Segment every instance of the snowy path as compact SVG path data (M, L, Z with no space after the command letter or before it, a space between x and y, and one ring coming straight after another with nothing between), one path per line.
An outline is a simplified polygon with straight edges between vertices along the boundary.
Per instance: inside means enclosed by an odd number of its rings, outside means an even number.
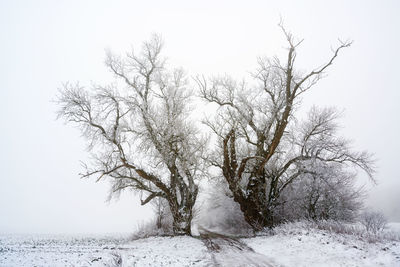
M245 244L233 238L229 237L216 233L207 230L199 227L200 236L210 253L211 253L214 266L239 267L239 266L258 267L269 267L278 266L273 260L264 255L254 252L254 250Z

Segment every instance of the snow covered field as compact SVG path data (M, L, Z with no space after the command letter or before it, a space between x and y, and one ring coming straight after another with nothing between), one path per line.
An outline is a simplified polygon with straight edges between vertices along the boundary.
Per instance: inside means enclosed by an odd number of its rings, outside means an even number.
M207 253L207 250L202 241L189 237L155 237L127 242L122 239L110 237L83 237L83 238L64 236L21 236L19 235L9 236L4 235L0 237L0 266L115 266L210 266L210 257Z
M71 236L17 235L0 235L0 266L163 266L293 266L400 266L400 241L389 241L370 243L363 240L355 235L339 234L308 227L301 223L295 223L277 227L274 235L262 236L240 239L240 241L256 252L245 251L247 258L243 258L238 254L243 253L243 248L238 247L237 241L233 242L223 238L207 240L224 247L232 243L232 249L225 247L218 251L210 251L201 239L188 237L154 237L132 241L128 241L121 236L97 236L75 237ZM390 224L391 229L398 231L400 224ZM252 255L257 256L250 261ZM267 264L264 259L270 260Z
M275 235L243 239L245 243L259 253L270 256L278 266L314 267L323 266L369 266L373 267L378 266L387 266L400 267L400 242L390 241L371 243L361 240L358 236L354 236L345 234L333 234L324 230L312 229L308 229L301 225L292 224L287 227L278 228Z

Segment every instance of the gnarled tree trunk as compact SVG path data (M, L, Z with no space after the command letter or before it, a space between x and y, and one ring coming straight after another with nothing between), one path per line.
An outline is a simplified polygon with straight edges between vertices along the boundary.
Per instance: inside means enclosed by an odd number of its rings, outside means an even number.
M168 200L171 213L173 217L173 231L175 235L191 235L191 224L193 217L193 210L197 196L198 190L197 185L192 193L179 197L175 195Z

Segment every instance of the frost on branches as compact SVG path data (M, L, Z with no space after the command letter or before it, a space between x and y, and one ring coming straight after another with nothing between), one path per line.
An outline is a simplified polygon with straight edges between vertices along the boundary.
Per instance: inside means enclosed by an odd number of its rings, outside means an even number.
M190 234L193 209L198 193L198 180L212 166L218 169L229 191L229 196L238 204L246 222L256 231L273 226L282 221L301 218L351 220L360 208L362 192L354 187L355 173L348 168L353 167L364 170L373 182L374 162L369 153L354 151L349 141L338 134L337 118L339 114L335 109L312 107L305 119L301 120L295 114L303 96L318 82L344 49L350 46L351 42L340 42L329 59L319 67L307 72L299 72L296 63L297 49L302 42L297 40L280 25L288 44L287 58L282 61L276 57L259 60L258 67L249 81L238 82L228 76L196 79L201 98L207 103L217 106L215 119L207 119L205 123L215 136L216 146L206 149L205 140L194 127L190 117L191 92L184 71L180 69L168 70L165 61L160 55L162 43L158 36L154 36L151 41L144 43L141 54L128 53L124 58L108 53L106 65L116 78L116 83L105 86L97 85L88 90L76 84L64 84L58 99L61 108L57 114L70 123L76 124L88 141L93 158L82 177L96 176L98 180L105 178L112 182L111 196L129 188L140 192L146 197L141 200L142 206L158 198L165 200L173 218L173 230L175 234ZM156 224L162 227L162 215Z
M174 219L173 228L175 234L190 234L190 228L194 206L198 192L197 180L203 167L202 158L204 143L193 126L187 118L191 98L186 76L182 69L168 70L165 61L160 55L162 48L162 42L159 36L155 36L148 42L144 42L140 56L129 52L124 58L107 53L106 65L116 78L116 83L105 86L96 85L89 89L67 83L63 87L58 98L60 107L58 115L67 122L76 124L88 141L93 160L90 164L85 165L86 170L82 177L96 176L98 180L107 179L112 182L111 195L117 194L126 188L142 192L146 197L140 201L143 206L155 198L165 198Z
M351 150L349 141L338 136L336 122L337 112L333 109L322 109L312 108L306 121L298 124L295 115L296 108L300 103L300 98L318 82L328 67L332 65L341 50L350 46L352 42L341 42L327 62L309 72L301 73L295 67L297 49L302 41L298 41L281 26L288 43L288 57L283 61L276 57L269 59L260 59L258 68L252 75L252 81L238 82L226 76L209 79L201 78L196 79L204 100L217 106L218 113L213 120L207 120L206 123L218 139L219 147L208 156L209 163L220 170L233 195L233 199L239 204L246 220L256 231L277 224L276 211L281 208L282 195L293 182L306 175L320 176L316 168L332 169L331 165L351 165L361 167L371 178L374 172L373 163L369 154L365 152L355 152ZM310 207L310 216L316 216Z

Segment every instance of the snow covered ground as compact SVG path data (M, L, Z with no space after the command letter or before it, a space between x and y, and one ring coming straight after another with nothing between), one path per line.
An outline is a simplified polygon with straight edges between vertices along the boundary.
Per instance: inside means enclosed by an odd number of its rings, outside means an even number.
M155 237L127 242L120 238L108 237L85 237L55 236L32 236L10 235L4 235L0 237L0 266L94 266L210 266L211 258L201 240L189 237Z
M209 236L203 239L188 237L154 237L132 241L128 241L120 236L97 236L75 237L71 236L15 235L0 235L0 266L148 266L249 266L248 262L252 262L251 266L353 266L400 266L400 241L382 241L370 243L355 235L333 233L329 231L311 227L303 223L294 223L276 227L274 235L261 236L240 239L241 246L237 241L230 240L220 236ZM390 229L399 231L400 224L390 224ZM213 251L207 243L220 247Z
M393 231L399 233L400 233L400 222L392 222L387 224L387 229L385 230Z
M341 234L333 233L329 231L306 227L301 223L296 223L276 228L274 236L261 236L253 238L248 238L241 240L257 252L271 257L278 266L284 266L288 267L293 266L299 267L326 266L375 266L387 266L400 267L400 242L394 241L389 241L370 243L355 235Z

